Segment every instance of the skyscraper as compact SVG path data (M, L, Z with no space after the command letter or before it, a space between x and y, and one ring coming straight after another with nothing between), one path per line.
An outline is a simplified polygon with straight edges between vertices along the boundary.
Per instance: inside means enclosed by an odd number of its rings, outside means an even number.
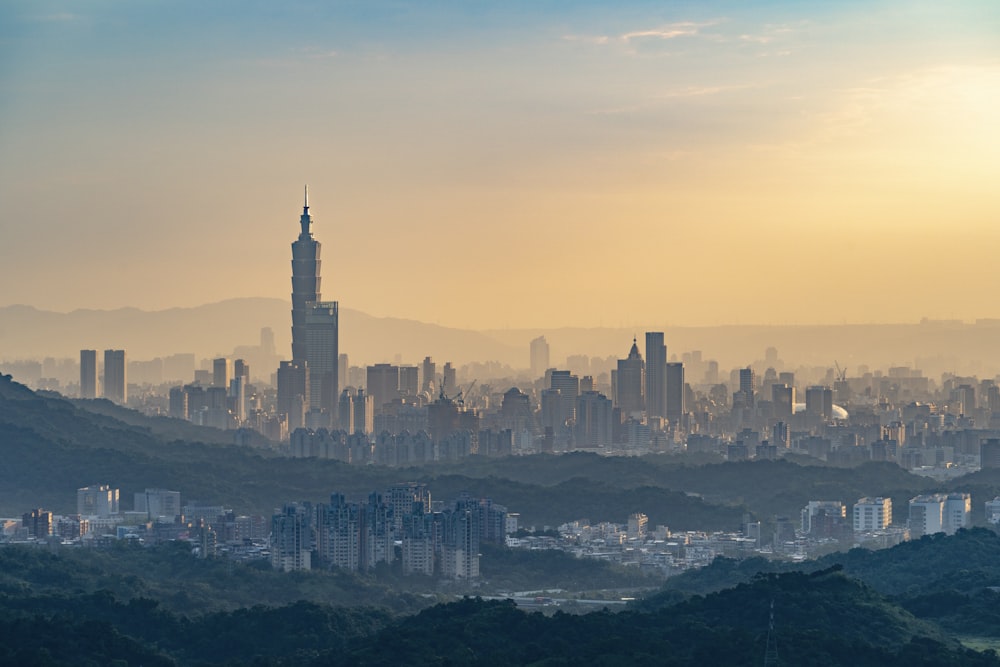
M310 389L310 409L323 411L328 414L331 421L336 411L337 401L339 397L338 380L339 352L339 323L338 302L317 302L307 304L305 323L306 360L309 371Z
M422 374L421 391L424 391L432 393L436 386L436 366L431 357L427 356L423 361L422 368Z
M232 376L232 367L231 360L227 358L217 358L213 360L213 387L219 387L228 388L230 380Z
M308 380L310 387L306 407L311 410L318 410L323 414L328 425L332 424L336 416L339 393L339 311L337 301L321 301L320 253L321 244L313 238L308 200L308 190L306 189L298 239L292 245L292 362L298 367L308 367Z
M104 350L104 397L116 403L123 404L127 402L127 363L125 350Z
M634 338L633 343L627 358L618 360L617 368L615 393L616 403L624 415L629 415L633 413L643 411L643 391L644 363Z
M301 231L299 237L292 245L292 361L303 362L307 360L305 325L309 304L320 301L320 270L321 262L320 258L321 244L313 238L311 226L312 222L309 212L308 191L306 187L303 211L300 219Z
M651 417L667 417L667 382L666 377L667 353L663 332L646 332L645 337L646 359L645 389L647 414Z
M96 350L80 350L80 398L92 399L97 397L97 363Z
M742 396L744 402L744 406L753 409L755 406L756 384L756 376L754 370L750 367L739 369L739 392Z
M665 363L666 407L664 415L672 425L679 426L685 412L685 397L686 389L683 363L678 362Z
M530 360L532 377L541 377L549 367L550 353L549 346L544 335L532 340L530 344Z

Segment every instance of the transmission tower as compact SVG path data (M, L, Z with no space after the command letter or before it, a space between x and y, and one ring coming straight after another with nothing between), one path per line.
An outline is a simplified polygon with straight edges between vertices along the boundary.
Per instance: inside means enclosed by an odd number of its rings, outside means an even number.
M764 667L777 667L779 663L774 626L774 602L772 598L770 605L770 611L769 622L764 661Z

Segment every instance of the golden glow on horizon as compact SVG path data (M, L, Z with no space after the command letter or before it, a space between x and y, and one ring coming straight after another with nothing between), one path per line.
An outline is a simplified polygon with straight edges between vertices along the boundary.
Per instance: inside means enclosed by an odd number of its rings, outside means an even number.
M245 53L223 43L195 68L181 55L137 54L135 64L83 53L79 62L23 58L23 78L10 84L26 101L1 98L23 132L0 132L0 304L25 303L60 310L133 306L155 309L247 296L289 297L289 245L297 233L301 183L310 183L314 232L323 245L323 297L366 312L476 328L650 323L681 324L916 321L926 317L999 317L998 307L983 296L1000 288L995 270L1000 191L995 185L1000 149L1000 45L990 38L988 21L974 40L970 19L942 23L932 3L850 10L814 20L796 7L764 20L713 15L617 20L587 26L552 20L544 29L436 44L290 42L265 53ZM44 280L37 277L39 230L45 230ZM96 61L101 79L84 70Z

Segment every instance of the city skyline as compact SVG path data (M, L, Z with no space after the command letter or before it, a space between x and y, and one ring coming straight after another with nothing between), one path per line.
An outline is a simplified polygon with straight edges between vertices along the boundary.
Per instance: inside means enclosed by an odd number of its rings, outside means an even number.
M328 242L328 281L344 308L471 329L569 326L917 322L921 317L974 319L1000 315L982 295L997 287L991 266L1000 196L990 182L1000 142L1000 48L996 41L1000 10L988 3L773 3L752 9L736 3L629 4L611 9L594 2L559 11L532 3L466 6L447 3L375 5L292 3L271 14L233 4L149 6L12 3L0 7L0 102L8 122L0 130L0 305L22 303L53 310L180 307L250 296L287 298L287 224L304 182L311 185L318 234ZM39 230L45 230L45 280L20 279L37 273Z

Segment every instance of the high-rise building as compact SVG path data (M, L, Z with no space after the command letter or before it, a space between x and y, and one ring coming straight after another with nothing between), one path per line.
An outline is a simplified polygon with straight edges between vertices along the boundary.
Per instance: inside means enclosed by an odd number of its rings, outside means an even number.
M280 363L277 375L277 402L276 409L278 414L288 415L288 426L289 432L304 426L305 420L304 413L310 403L310 387L309 370L306 362L284 361Z
M399 367L391 364L382 363L367 367L366 389L368 394L373 398L376 412L381 413L385 404L389 403L397 398L399 394Z
M441 389L451 396L457 395L457 373L451 362L446 362L443 369L442 378L442 385Z
M666 409L665 416L672 425L679 426L686 410L686 392L684 368L683 364L679 362L671 362L666 364L665 370L666 380Z
M346 387L349 383L348 379L349 369L349 359L347 353L340 353L338 359L338 387Z
M332 422L339 396L338 383L339 345L338 302L316 302L307 304L304 324L306 347L306 360L309 371L310 393L309 410L319 410L327 415L327 420Z
M306 320L309 304L319 302L321 298L320 258L321 244L313 238L311 217L309 213L308 192L306 187L303 210L300 220L301 231L299 237L292 245L292 361L303 362L307 361Z
M755 407L756 381L756 376L754 370L750 367L739 369L739 392L742 396L743 401L745 406L751 409Z
M635 337L627 358L618 360L617 367L615 394L616 404L621 410L623 415L629 415L643 411L643 390L644 364Z
M125 350L104 350L104 397L116 403L123 404L127 402L127 363Z
M552 370L550 377L550 390L558 390L559 394L554 396L557 404L549 412L555 416L555 422L562 423L575 419L576 401L579 394L579 378L567 370Z
M423 361L422 368L421 391L432 393L436 387L436 366L431 357L427 356Z
M982 469L1000 468L1000 439L993 438L983 439L980 444L980 463Z
M213 360L213 387L220 387L228 389L230 380L232 375L231 369L232 369L231 361L227 358L218 358Z
M827 419L831 418L833 414L833 392L829 387L821 386L811 386L806 389L806 414L816 418Z
M80 350L80 398L93 399L97 397L98 378L97 371L97 355L96 350Z
M374 401L371 395L366 395L364 389L358 388L356 394L353 399L354 417L354 427L353 432L357 433L370 434L374 431Z
M283 571L304 570L311 570L311 526L308 507L293 503L284 505L281 512L272 516L271 541L270 547L272 568Z
M349 388L345 388L339 398L337 428L349 434L354 433L354 396Z
M309 425L331 426L337 418L341 369L339 349L339 311L337 301L321 301L320 253L321 244L314 238L306 188L298 239L292 244L292 366L288 366L289 378L292 369L296 370L296 390L303 371L307 372L308 391L303 393L297 391L285 394L286 401L279 400L278 413L289 408L289 428L294 430L298 412L297 404L300 399L309 415Z
M550 355L550 349L544 335L532 340L530 344L530 365L532 377L537 378L542 376L549 367Z
M576 447L581 448L601 448L610 446L612 442L612 402L603 395L594 391L582 392L577 398L576 405L576 419L574 431L574 436Z
M646 332L645 337L646 359L645 390L647 415L651 417L667 417L667 349L664 343L664 332Z
M795 394L795 388L786 384L777 384L772 384L772 402L775 417L782 419L789 419L794 414Z
M398 390L400 395L405 396L413 397L418 394L419 384L418 374L419 370L417 366L399 366Z

